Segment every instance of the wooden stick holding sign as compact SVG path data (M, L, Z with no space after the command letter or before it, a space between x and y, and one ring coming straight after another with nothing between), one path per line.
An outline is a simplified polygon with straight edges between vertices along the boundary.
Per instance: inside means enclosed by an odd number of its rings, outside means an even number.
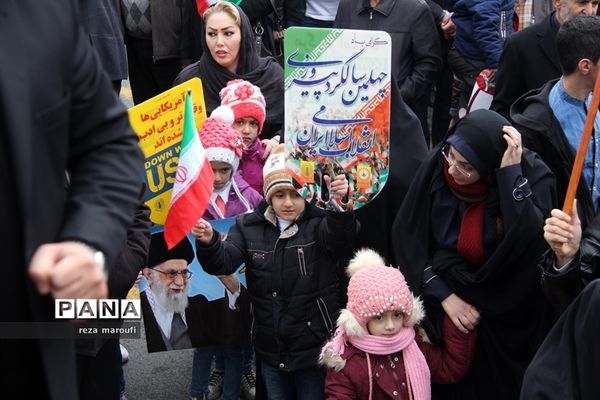
M584 161L588 146L593 130L595 120L600 104L600 71L599 69L592 94L592 98L590 106L589 106L583 131L578 149L576 155L563 207L563 211L568 215L570 215L572 211L572 207L581 175Z

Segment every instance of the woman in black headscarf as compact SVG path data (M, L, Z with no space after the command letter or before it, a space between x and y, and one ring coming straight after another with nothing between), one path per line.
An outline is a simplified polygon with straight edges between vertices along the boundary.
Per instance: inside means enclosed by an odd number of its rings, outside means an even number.
M266 101L266 118L261 137L268 138L279 135L283 124L283 99L284 95L283 80L283 70L274 57L258 57L254 34L249 19L240 8L230 3L222 1L217 3L206 10L203 15L202 35L200 37L203 53L199 61L188 66L175 78L175 85L195 77L202 79L207 115L220 105L219 91L231 80L244 79L259 87Z
M486 110L479 110L469 114L452 129L446 138L429 156L417 173L393 226L392 235L396 260L414 292L424 296L428 318L425 325L431 340L436 341L440 336L440 322L446 312L459 329L465 331L477 328L479 333L476 355L469 372L458 384L435 387L434 393L438 399L517 399L524 372L546 330L546 306L540 287L540 274L537 264L546 246L543 236L544 219L556 203L554 176L536 154L522 147L520 134L499 114Z

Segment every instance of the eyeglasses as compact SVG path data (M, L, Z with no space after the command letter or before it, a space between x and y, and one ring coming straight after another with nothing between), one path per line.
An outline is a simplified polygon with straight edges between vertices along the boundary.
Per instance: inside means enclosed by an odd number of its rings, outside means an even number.
M183 279L189 279L193 275L192 271L191 271L187 269L179 271L173 270L169 270L165 272L162 271L157 269L153 269L153 270L165 275L171 280L175 280L179 274Z
M471 166L466 166L462 163L456 160L453 155L450 154L449 149L449 145L447 145L442 148L441 152L444 158L450 166L454 167L455 169L467 178L471 176L471 172L467 171L474 168Z

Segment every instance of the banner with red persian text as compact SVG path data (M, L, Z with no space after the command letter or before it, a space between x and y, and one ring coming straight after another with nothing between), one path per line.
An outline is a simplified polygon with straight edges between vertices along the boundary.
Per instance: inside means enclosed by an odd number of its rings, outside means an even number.
M318 207L337 211L349 208L358 209L372 201L383 188L387 181L389 169L389 151L391 88L391 54L392 40L387 32L377 31L293 27L286 30L284 47L285 61L285 124L286 166L301 196ZM339 174L345 174L349 184L348 198L336 199L329 195L329 188L323 176L333 177Z

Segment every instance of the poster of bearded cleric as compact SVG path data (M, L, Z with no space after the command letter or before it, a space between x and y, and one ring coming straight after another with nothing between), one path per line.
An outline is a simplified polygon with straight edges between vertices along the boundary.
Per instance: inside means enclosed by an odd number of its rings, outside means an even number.
M148 262L144 272L145 281L140 285L140 297L148 351L152 352L218 345L250 343L249 325L249 305L244 271L241 267L236 273L226 276L213 276L206 273L196 259L192 236L187 237L168 251L161 227L155 227L152 232ZM217 232L226 233L235 218L210 221Z
M147 186L146 203L151 209L150 219L156 224L152 230L148 260L139 288L148 352L154 352L230 344L244 344L250 342L249 321L249 302L243 265L235 273L228 276L211 276L203 270L195 255L194 238L190 235L168 250L163 231L180 154L184 114L185 93L189 88L192 94L194 119L197 128L201 128L206 117L201 81L195 78L129 109L129 118L140 140L140 145L145 157L145 169ZM215 231L226 234L235 218L211 220ZM231 157L236 156L232 150Z

